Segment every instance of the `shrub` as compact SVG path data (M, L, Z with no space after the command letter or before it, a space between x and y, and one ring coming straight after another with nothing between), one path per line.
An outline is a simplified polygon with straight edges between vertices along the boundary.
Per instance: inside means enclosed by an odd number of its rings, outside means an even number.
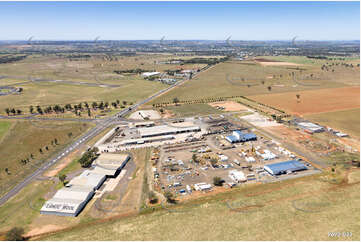
M213 180L214 185L217 186L222 186L225 181L221 178L219 177L214 177Z
M23 233L24 235L24 229L19 227L15 227L13 228L9 231L6 234L6 240L11 241L20 241L24 240Z

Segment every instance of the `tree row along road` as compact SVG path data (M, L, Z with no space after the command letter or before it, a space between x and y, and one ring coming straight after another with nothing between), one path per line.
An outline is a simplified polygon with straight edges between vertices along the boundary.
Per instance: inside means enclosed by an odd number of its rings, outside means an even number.
M133 110L155 98L163 94L171 89L175 88L190 79L185 79L168 87L137 103L128 108L121 111L110 117L103 119L98 119L97 125L86 133L73 142L68 146L53 156L46 162L30 175L28 176L22 181L16 185L8 192L0 198L0 207L7 201L14 196L38 176L42 174L46 170L76 149L82 144L88 141L112 125L120 121L125 115L129 113ZM208 70L207 68L202 71Z

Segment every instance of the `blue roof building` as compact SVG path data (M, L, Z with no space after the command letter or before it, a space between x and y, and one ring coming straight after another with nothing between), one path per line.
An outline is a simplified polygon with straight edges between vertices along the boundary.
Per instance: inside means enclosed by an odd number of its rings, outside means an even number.
M264 170L271 174L272 175L278 175L285 174L289 172L293 172L298 171L307 170L307 167L303 164L300 162L296 160L292 160L288 161L277 163L266 165L264 166Z

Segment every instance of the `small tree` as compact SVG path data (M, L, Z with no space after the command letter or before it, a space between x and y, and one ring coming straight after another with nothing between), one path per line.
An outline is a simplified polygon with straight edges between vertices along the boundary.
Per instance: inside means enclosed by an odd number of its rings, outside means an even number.
M67 176L65 174L61 174L60 176L59 174L59 179L63 184L64 186L65 184L65 183Z
M24 239L23 235L24 233L24 229L19 227L15 227L13 228L9 231L6 234L5 240L12 241L23 241Z
M269 86L267 87L268 91L271 91L273 89L271 88L273 87Z
M156 195L153 191L150 191L148 195L149 201L151 204L156 204L158 201L158 199Z
M179 102L179 100L176 96L173 100L173 104L174 103L177 105Z
M216 176L216 177L213 178L213 184L216 186L222 186L224 182L225 181L221 178Z
M300 100L300 94L296 94L297 102L301 101Z
M192 160L194 163L198 163L199 162L196 154L193 154L192 156Z
M10 109L8 108L6 108L5 111L9 117Z
M168 203L176 203L176 199L175 201L174 197L173 193L169 192L171 191L166 191L164 194L164 195L166 198Z

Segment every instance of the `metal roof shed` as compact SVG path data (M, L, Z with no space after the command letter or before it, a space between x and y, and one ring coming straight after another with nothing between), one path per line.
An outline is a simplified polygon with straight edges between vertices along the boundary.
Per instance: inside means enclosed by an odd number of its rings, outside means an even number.
M272 175L279 175L284 174L288 172L292 172L304 170L307 170L307 167L305 165L300 162L296 160L291 160L289 161L283 162L266 165L264 166L264 170L271 174Z
M238 141L237 137L236 137L232 135L228 136L227 135L226 139L228 142L233 143L237 142Z

